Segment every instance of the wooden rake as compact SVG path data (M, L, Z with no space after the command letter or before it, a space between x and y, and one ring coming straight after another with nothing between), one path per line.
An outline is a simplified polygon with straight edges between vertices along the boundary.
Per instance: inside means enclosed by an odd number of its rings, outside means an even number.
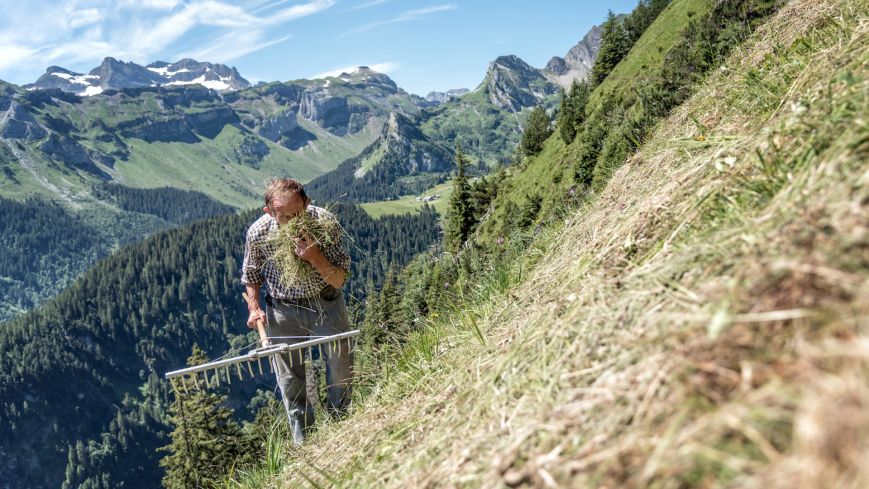
M188 383L196 389L200 389L199 373L203 376L203 384L207 389L213 384L220 387L222 376L230 385L232 375L230 367L234 366L235 373L240 381L247 375L252 379L257 375L252 364L257 363L258 375L263 375L262 359L266 359L272 373L277 368L271 358L286 354L290 367L303 364L306 358L305 349L309 349L307 356L310 359L310 347L324 345L327 354L332 355L350 354L355 348L355 338L360 334L358 329L330 336L316 337L294 344L272 344L266 333L262 320L257 320L257 327L261 346L249 351L247 354L213 361L195 366L167 372L164 377L170 381L176 393L180 390L188 393ZM346 351L341 345L346 342ZM246 369L241 366L246 363Z

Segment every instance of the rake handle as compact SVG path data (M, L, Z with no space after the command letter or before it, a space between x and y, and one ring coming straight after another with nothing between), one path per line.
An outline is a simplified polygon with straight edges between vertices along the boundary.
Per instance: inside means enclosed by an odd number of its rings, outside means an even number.
M256 323L257 329L260 339L261 345L266 346L270 345L270 341L266 333L264 323L262 319L258 319ZM251 303L251 299L246 292L243 292L242 295L245 301L249 304Z
M258 318L257 323L257 330L260 338L261 346L269 346L270 342L265 331L265 326L262 320Z

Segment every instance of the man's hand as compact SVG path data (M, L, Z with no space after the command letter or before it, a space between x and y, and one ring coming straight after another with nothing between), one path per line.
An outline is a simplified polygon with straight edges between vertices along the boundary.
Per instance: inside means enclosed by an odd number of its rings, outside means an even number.
M336 267L328 260L314 240L311 239L309 235L303 234L301 238L296 238L295 243L296 247L295 252L300 258L310 263L323 279L328 284L336 288L340 288L344 282L347 272L340 268Z
M247 326L251 329L256 330L257 328L257 321L262 319L264 326L267 321L265 312L258 306L254 309L249 309L249 317L247 322Z
M300 237L295 239L295 254L304 260L312 263L316 260L322 257L322 253L317 244L310 237L306 232Z

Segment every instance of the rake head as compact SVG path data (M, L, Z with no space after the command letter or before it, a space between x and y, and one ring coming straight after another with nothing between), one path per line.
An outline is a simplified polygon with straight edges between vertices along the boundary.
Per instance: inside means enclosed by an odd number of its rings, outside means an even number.
M257 371L259 375L263 374L262 360L266 359L270 370L275 371L270 358L281 355L287 355L290 366L299 365L305 362L306 354L305 349L309 349L306 356L310 359L310 347L322 345L328 355L350 354L355 349L356 339L360 332L359 330L352 330L347 332L329 336L319 337L293 344L271 344L267 341L263 341L264 346L250 350L247 354L215 361L166 373L165 378L170 381L176 393L180 390L188 392L188 384L196 389L200 389L199 374L202 374L204 387L208 388L213 384L220 386L222 377L230 384L233 370L240 381L245 379L246 373L251 379L256 375L252 364L257 363ZM241 367L246 362L246 368Z

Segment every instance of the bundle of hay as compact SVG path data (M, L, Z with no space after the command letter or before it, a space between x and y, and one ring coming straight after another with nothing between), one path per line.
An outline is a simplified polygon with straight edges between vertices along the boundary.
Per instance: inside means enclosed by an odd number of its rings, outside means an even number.
M339 236L341 231L340 225L334 217L329 214L322 214L319 219L306 212L301 213L284 224L279 226L276 232L272 233L269 240L276 250L273 257L273 262L280 275L281 284L288 288L296 288L315 279L319 276L317 272L310 263L297 256L295 252L296 248L295 239L307 236L322 250L335 243Z

